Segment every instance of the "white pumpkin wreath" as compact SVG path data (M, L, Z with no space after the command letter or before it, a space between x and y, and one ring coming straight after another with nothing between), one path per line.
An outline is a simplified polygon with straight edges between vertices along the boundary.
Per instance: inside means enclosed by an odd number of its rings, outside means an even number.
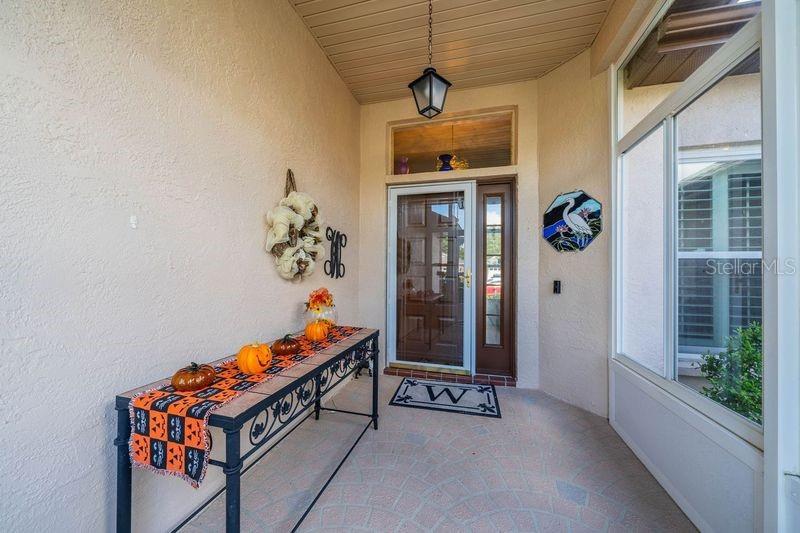
M316 261L325 255L322 243L321 221L316 203L309 195L297 191L293 173L290 168L287 172L285 188L285 196L276 208L268 213L266 219L267 226L266 251L275 257L275 263L280 277L289 280L301 280L314 273Z

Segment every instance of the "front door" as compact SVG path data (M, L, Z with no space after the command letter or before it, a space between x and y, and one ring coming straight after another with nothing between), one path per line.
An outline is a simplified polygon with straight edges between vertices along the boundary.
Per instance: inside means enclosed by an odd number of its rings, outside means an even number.
M399 366L435 368L445 371L472 372L474 356L474 289L472 280L474 267L474 209L475 185L472 181L434 185L394 187L389 190L389 248L387 296L389 304L387 345L389 362Z

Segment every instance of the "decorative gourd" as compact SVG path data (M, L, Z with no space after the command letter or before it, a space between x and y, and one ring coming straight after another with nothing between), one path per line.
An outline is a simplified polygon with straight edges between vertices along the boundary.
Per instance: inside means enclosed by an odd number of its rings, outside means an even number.
M192 391L204 388L212 384L216 376L216 372L212 366L204 364L202 365L192 362L190 365L179 370L174 374L171 380L172 387L177 391Z
M300 348L299 342L287 333L283 338L276 341L272 344L271 348L273 355L292 355L297 353Z
M319 321L311 322L305 326L305 335L309 340L314 341L320 341L325 339L328 335L330 325L326 322L321 320L317 320Z
M265 344L260 344L254 343L242 347L237 354L237 363L242 373L253 374L263 373L268 367L272 359L272 353L269 346Z

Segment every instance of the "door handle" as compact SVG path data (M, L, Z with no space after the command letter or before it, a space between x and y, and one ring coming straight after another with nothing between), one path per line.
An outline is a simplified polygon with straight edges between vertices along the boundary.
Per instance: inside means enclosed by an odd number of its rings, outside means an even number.
M466 289L471 287L472 276L472 273L470 269L467 269L466 273L464 277Z

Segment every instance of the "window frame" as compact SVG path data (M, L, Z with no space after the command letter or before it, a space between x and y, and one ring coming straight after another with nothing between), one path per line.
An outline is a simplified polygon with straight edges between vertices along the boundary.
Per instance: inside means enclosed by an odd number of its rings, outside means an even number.
M623 82L619 67L626 63L649 33L659 22L672 3L668 0L652 10L649 23L640 28L639 37L631 42L618 61L609 67L611 124L612 220L613 226L611 264L612 278L610 358L624 366L711 419L760 450L764 449L763 427L691 389L677 380L679 359L678 346L678 214L677 189L679 160L676 134L676 116L722 79L747 56L762 48L762 15L758 14L660 103L627 132L623 134L623 111L619 101ZM664 377L622 353L622 315L621 311L622 295L621 273L622 269L622 207L620 199L623 173L622 156L662 124L664 128L664 247L665 263L663 285L665 291L664 298ZM762 144L764 124L762 112ZM764 97L762 78L762 109Z

